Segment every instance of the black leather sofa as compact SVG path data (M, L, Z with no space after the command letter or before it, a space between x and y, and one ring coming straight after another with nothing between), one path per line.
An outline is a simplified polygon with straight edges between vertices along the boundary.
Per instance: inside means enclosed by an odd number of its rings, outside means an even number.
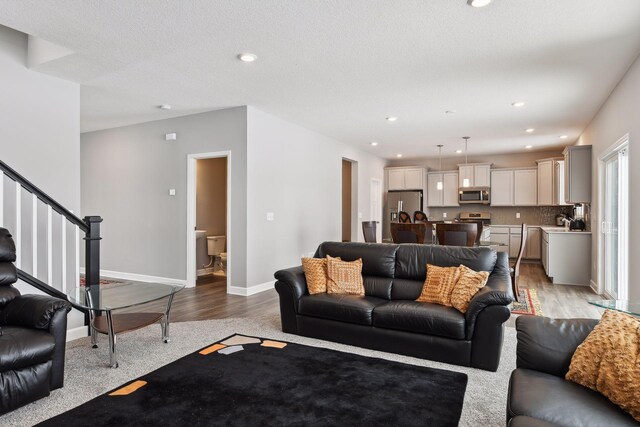
M512 427L538 427L571 426L597 427L608 426L640 426L631 416L597 392L564 379L577 346L582 343L598 321L591 319L556 319L528 316L521 316L516 320L517 338L517 368L513 371L510 379L507 406L507 426Z
M314 257L322 258L328 255L348 261L362 258L365 296L355 296L328 294L309 295L303 270L301 266L275 272L276 289L279 294L282 328L284 332L369 348L493 371L497 369L502 348L504 323L510 316L509 305L513 300L507 255L487 248L470 248L406 244L348 243L326 242L320 245ZM475 295L465 315L452 307L416 302L425 281L427 263L442 266L456 266L463 264L474 270L491 272L487 285Z
M22 295L13 285L17 280L16 268L13 263L16 259L16 247L10 234L5 228L0 228L0 407L0 415L16 408L49 395L50 391L63 386L67 319L67 314L72 306L66 301L42 295Z

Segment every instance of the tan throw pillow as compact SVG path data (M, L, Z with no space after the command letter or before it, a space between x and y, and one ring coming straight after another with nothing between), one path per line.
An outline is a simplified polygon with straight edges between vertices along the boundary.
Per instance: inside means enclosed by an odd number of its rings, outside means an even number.
M327 293L332 294L365 295L362 273L362 259L350 262L342 261L338 258L333 258L327 255Z
M601 320L574 353L566 379L597 391L604 395L612 402L631 414L635 420L640 421L640 319L624 313L608 309L603 315Z
M308 290L310 295L327 292L327 260L324 258L302 258L302 265L306 280Z
M470 302L477 292L487 283L490 273L488 272L477 272L463 265L460 265L460 276L457 282L454 286L451 295L451 305L462 313L466 313Z
M427 274L421 294L416 301L421 302L434 303L447 306L451 306L451 294L455 284L458 280L460 273L459 267L441 267L429 264L427 266Z

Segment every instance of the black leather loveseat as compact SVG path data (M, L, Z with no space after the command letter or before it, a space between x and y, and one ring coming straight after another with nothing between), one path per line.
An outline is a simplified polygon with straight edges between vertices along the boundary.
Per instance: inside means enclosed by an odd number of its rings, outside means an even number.
M72 307L67 301L40 295L22 295L13 285L17 280L16 268L13 263L16 259L16 250L12 237L6 229L0 227L0 409L0 415L25 404L49 395L50 391L63 386L67 314Z
M309 295L303 270L301 266L275 272L276 288L279 294L282 328L284 332L333 341L368 348L494 371L498 368L503 340L503 325L510 315L509 305L513 300L507 255L487 248L471 248L404 244L346 243L326 242L320 245L314 257L322 258L328 255L348 261L362 258L365 296L325 294ZM457 266L462 264L474 270L492 272L488 282L473 299L465 315L454 308L414 301L420 294L425 280L427 263L442 266Z
M597 392L564 379L576 348L582 343L599 321L591 319L554 319L539 317L520 316L516 321L517 337L517 367L511 375L507 405L507 426L512 427L545 427L574 426L593 427L636 426L640 425L628 414Z

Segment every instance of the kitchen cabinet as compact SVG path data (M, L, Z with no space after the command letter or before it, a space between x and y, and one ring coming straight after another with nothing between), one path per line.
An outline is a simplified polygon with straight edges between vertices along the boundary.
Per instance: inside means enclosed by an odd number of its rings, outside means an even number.
M523 169L521 170L514 170L514 206L537 206L537 169Z
M424 186L424 169L420 168L415 168L397 168L387 169L387 186L388 190L422 190Z
M501 251L509 253L510 251L510 234L509 227L501 227L491 226L491 231L490 233L491 241L504 245L505 246L498 246L494 248L497 251Z
M447 172L427 173L427 207L441 207L458 206L458 172L452 171ZM437 182L443 182L443 190L437 190Z
M512 258L517 258L520 248L522 239L521 237L521 233L513 234L515 233L510 233L509 238L509 257Z
M590 232L575 232L567 231L554 227L542 227L542 263L546 274L554 284L589 285L591 278L591 242L592 237Z
M522 233L521 226L514 227L502 226L490 226L490 240L505 245L505 246L494 249L501 250L508 253L510 258L517 258L521 245ZM523 258L537 260L542 258L542 248L541 244L542 232L540 227L528 227L527 231L525 251Z
M513 184L514 175L512 170L493 170L491 173L491 206L513 206L514 201L513 197L514 193Z
M464 187L464 180L468 178L469 183L468 187L489 187L491 180L491 164L487 163L488 164L464 164L458 165L459 169L459 181L458 183L459 187Z
M554 159L537 160L538 167L537 174L537 205L549 206L554 204Z
M564 191L565 187L565 183L564 160L555 160L554 163L554 182L553 205L568 205L565 201L565 195Z
M568 146L563 152L564 156L565 182L565 202L573 204L578 203L591 203L591 197L592 158L592 148L590 145Z

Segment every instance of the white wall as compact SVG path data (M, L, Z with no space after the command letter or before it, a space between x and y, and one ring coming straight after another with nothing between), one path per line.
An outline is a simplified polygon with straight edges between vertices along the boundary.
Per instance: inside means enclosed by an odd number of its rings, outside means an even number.
M2 134L0 141L0 159L70 210L80 213L80 168L79 85L35 72L27 68L27 35L0 25L0 127ZM22 241L23 268L29 273L33 273L30 255L31 223L25 219L31 218L30 197L23 190ZM5 226L15 235L15 211L11 198L15 196L15 187L5 178ZM83 323L83 316L75 311L69 315L69 328L80 327ZM42 279L47 268L45 253L40 253L38 278ZM61 259L60 251L54 251L54 277L58 282L61 278L59 266L55 262ZM37 293L32 286L19 283L18 288L24 293ZM68 236L69 246L68 258L74 257L71 231ZM54 226L54 241L59 241L59 231L57 222ZM42 205L39 209L40 228L44 219ZM40 229L40 236L44 236L46 228ZM69 268L69 280L74 269Z
M640 276L640 264L634 256L634 248L638 248L640 244L640 224L633 220L635 213L640 212L640 198L634 197L640 188L640 168L635 167L640 160L640 94L640 59L637 59L620 82L587 128L579 138L578 145L593 145L593 166L592 185L593 193L591 214L594 227L600 224L599 212L598 175L598 159L603 152L626 134L629 133L630 197L630 214L629 247L631 248L629 256L630 265L629 278L629 299L640 300L640 282L634 279ZM596 232L593 239L593 253L592 280L597 283L598 279L597 246L600 235Z
M327 137L248 106L247 195L247 234L248 238L247 257L247 282L253 285L273 281L273 273L280 269L300 264L300 255L313 253L321 242L327 240L341 240L341 191L342 159L346 158L357 162L358 195L356 212L362 212L362 220L368 220L370 215L370 178L383 179L384 160ZM275 212L275 222L266 221L266 212ZM358 219L358 240L363 241L362 230Z
M230 257L233 286L246 287L246 184L246 107L239 107L81 134L82 180L82 214L102 216L101 269L181 280L186 280L187 168L187 155L191 154L231 150L231 180L232 240ZM165 141L165 134L177 132L177 141ZM168 196L171 188L176 189L176 196Z

